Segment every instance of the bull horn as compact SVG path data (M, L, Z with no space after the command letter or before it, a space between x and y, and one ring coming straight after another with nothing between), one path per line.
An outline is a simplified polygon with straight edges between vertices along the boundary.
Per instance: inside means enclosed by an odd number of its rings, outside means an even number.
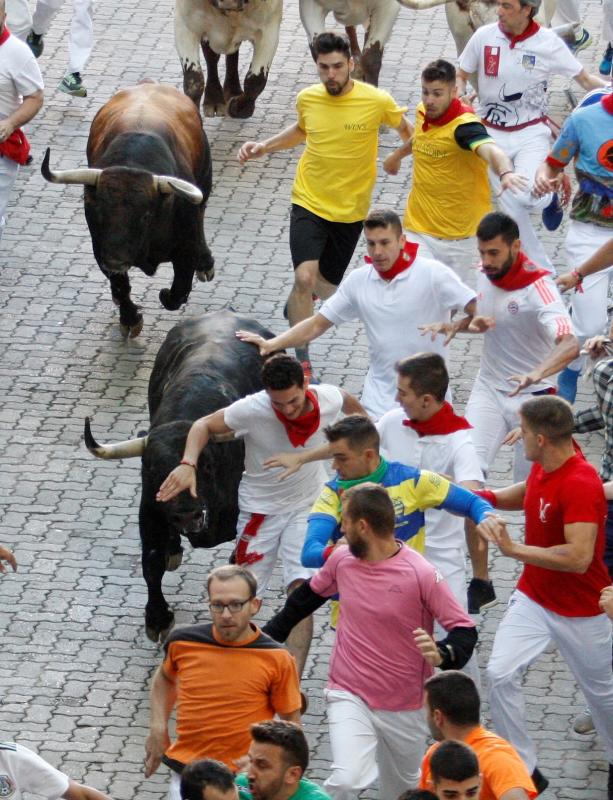
M193 204L198 205L203 202L203 196L202 192L196 185L184 180L170 176L154 176L154 185L159 192L163 194L169 194L174 193Z
M41 172L43 176L48 182L64 184L78 184L90 186L96 186L102 171L101 169L89 168L83 168L72 170L68 170L52 171L49 166L50 154L50 148L47 148L41 167Z
M84 427L84 441L88 451L98 458L105 459L119 459L142 456L146 448L148 437L146 436L133 439L109 445L101 445L96 442L91 432L90 421L89 417L86 417Z

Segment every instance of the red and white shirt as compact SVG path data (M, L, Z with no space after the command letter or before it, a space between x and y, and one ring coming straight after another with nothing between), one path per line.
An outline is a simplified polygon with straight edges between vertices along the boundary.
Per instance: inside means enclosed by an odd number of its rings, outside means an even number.
M530 372L548 356L558 337L574 333L571 320L552 278L543 277L526 287L510 291L494 286L484 273L480 273L477 282L477 314L495 318L495 327L486 332L478 377L497 390L508 392L514 387L508 380L509 376ZM554 384L547 379L523 390L527 393L543 390Z
M477 72L479 92L478 112L486 125L502 129L513 129L542 119L547 112L547 84L551 76L576 77L584 68L560 38L552 31L534 24L535 32L530 35L511 38L500 29L497 22L480 28L473 34L459 60L459 67L468 74Z
M605 538L604 529L607 507L602 482L595 468L578 452L555 471L545 472L540 464L534 463L527 480L524 506L526 526L525 541L527 545L547 548L565 543L564 525L576 523L596 523L598 527L594 556L586 573L582 574L552 570L525 564L517 588L541 606L557 614L570 617L595 616L603 613L598 604L601 590L612 583L603 560Z

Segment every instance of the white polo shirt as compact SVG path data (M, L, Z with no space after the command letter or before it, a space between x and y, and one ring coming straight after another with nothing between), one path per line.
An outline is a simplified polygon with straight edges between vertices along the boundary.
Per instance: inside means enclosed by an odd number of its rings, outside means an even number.
M21 800L23 792L40 796L52 800L62 797L69 788L69 780L67 776L53 767L31 750L18 744L10 742L0 742L0 799L5 800Z
M276 416L267 393L263 391L245 397L228 406L224 412L224 422L234 431L236 436L245 438L245 468L239 488L239 508L244 512L267 514L278 514L310 507L317 498L327 478L323 462L319 461L304 465L301 470L283 481L277 479L283 468L264 469L262 462L279 453L313 448L326 442L323 428L332 424L339 418L344 401L341 391L334 386L323 384L309 387L317 396L320 409L320 424L318 430L306 441L306 447L293 448L283 424Z
M478 377L494 388L507 393L516 385L508 381L509 376L524 374L531 371L548 356L559 336L574 333L571 320L553 279L547 276L522 289L507 291L497 287L481 272L477 282L477 314L494 318L496 326L485 333L480 369ZM531 393L545 389L553 385L550 378L525 388L524 393Z
M479 459L475 450L470 430L466 429L443 435L420 436L410 427L403 425L406 416L403 408L396 408L384 415L376 424L381 440L381 452L388 461L396 461L449 476L456 483L467 481L477 481L483 483L484 479ZM465 541L464 532L464 519L442 510L428 509L425 513L426 539L425 556L429 558L429 551L463 549Z
M479 92L478 112L485 123L497 128L512 128L530 121L541 119L547 112L547 83L552 74L575 78L584 67L571 52L561 38L549 29L539 27L537 32L523 40L514 42L502 31L497 22L479 28L470 39L459 59L459 68L468 73L477 73Z
M396 382L395 363L402 358L427 350L437 352L446 358L447 350L440 335L434 342L420 334L419 326L440 321L450 321L452 310L464 308L475 296L475 291L464 285L452 270L440 262L422 257L418 254L411 266L390 281L383 280L372 266L364 266L353 271L344 278L335 294L324 303L319 313L335 325L357 319L363 323L369 347L370 365L364 384L362 404L375 419L395 407Z
M22 101L22 96L28 96L43 88L43 79L36 60L29 47L15 36L11 34L8 38L0 47L0 119L5 119L19 107Z

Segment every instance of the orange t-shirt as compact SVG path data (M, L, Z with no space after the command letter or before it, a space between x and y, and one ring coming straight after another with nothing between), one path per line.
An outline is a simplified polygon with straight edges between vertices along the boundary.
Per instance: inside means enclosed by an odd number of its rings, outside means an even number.
M507 792L515 788L524 789L530 798L536 798L537 792L527 768L517 752L506 740L478 725L464 740L465 744L473 748L478 758L482 779L482 786L479 800L497 800ZM430 769L430 758L440 743L435 743L426 752L421 765L421 773L420 788L433 790Z
M247 753L251 740L249 728L251 724L273 718L276 713L290 714L301 707L298 676L294 659L286 649L252 625L253 635L246 641L235 644L219 641L211 624L202 624L173 630L165 645L166 655L162 668L167 677L175 680L177 689L176 714L176 740L165 753L164 762L177 771L184 765L198 758L214 758L234 767L233 760Z

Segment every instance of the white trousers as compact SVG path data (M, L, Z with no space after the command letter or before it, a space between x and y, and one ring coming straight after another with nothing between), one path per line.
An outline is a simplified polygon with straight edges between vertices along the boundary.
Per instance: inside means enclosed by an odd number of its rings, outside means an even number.
M486 675L490 686L490 706L493 725L497 733L508 740L517 749L531 774L537 764L537 756L534 744L527 731L524 699L520 683L523 671L543 653L550 641L554 642L575 678L584 695L609 762L613 763L613 673L611 667L611 623L605 614L589 617L563 617L543 608L521 592L515 591L509 602L509 606L497 630ZM561 572L560 581L565 579Z
M507 393L493 388L478 376L470 395L465 412L466 417L473 427L472 440L481 463L482 470L486 475L491 467L506 435L520 424L519 415L519 408L524 401L533 397L530 393L509 397ZM524 481L532 467L525 457L522 440L514 445L514 466L513 470L514 482Z
M167 796L166 800L182 800L181 796L180 789L181 776L177 773L171 770L170 778Z
M0 156L0 243L6 222L6 211L9 201L11 192L19 170L19 164L6 157Z
M579 0L557 0L555 12L551 22L552 27L570 23L581 22L582 17Z
M488 132L513 162L515 172L525 177L528 181L527 189L515 194L509 190L503 191L498 200L501 209L515 220L518 225L523 252L538 266L553 272L553 264L536 234L529 215L532 211L544 209L550 203L552 195L548 194L541 198L537 198L532 195L535 172L548 154L551 146L551 132L545 124L540 123L518 131L504 132L488 128ZM500 180L490 169L490 179L495 196L500 192Z
M613 0L603 0L603 44L613 44Z
M426 537L425 558L436 567L447 583L454 596L464 610L467 611L467 589L465 548L461 547L455 548L434 548L428 546ZM472 678L480 691L481 685L477 651L475 650L473 654L462 670ZM434 628L435 639L444 638L447 632L436 622Z
M69 60L68 73L83 72L90 57L93 46L93 26L92 15L94 0L73 0L73 11L70 28L69 43ZM32 19L32 28L36 34L43 35L47 33L53 20L63 4L63 0L38 0Z
M24 41L32 28L32 17L29 6L28 0L6 0L7 24L12 34Z
M324 785L326 790L334 800L352 800L379 777L380 797L393 800L406 790L417 787L428 731L423 710L394 712L371 709L356 695L344 690L325 690L332 756L331 773Z
M438 260L453 269L463 283L472 288L476 285L477 270L480 259L478 253L476 237L471 237L447 240L419 232L408 230L404 232L408 240L420 245L420 252L422 256Z

